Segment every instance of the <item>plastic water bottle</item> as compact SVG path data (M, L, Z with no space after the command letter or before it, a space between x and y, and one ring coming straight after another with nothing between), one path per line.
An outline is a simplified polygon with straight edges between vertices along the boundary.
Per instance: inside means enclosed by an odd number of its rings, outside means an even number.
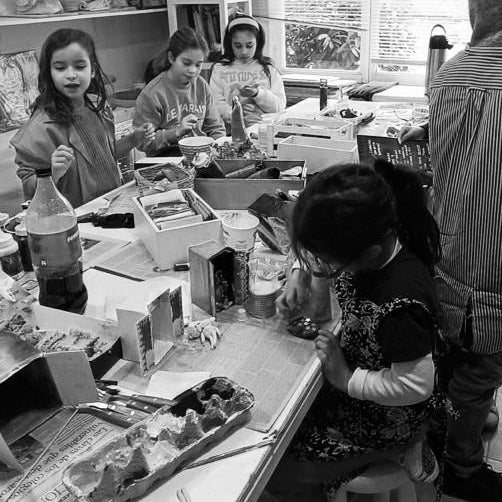
M319 88L319 106L320 110L322 110L327 106L328 100L328 88L327 79L322 78L324 79L320 79Z
M82 253L76 214L71 205L56 188L51 177L51 167L37 171L37 186L35 194L27 210L25 222L33 266L39 285L39 301L41 305L82 314L87 304L87 290L83 282Z

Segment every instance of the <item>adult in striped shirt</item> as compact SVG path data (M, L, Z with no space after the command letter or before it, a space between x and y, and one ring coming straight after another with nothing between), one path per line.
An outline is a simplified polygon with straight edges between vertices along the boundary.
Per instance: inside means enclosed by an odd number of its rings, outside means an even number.
M434 179L434 211L441 233L443 257L438 267L438 291L445 315L446 329L453 346L452 373L449 384L449 393L454 407L459 413L458 418L450 417L444 492L471 501L498 500L502 493L502 475L492 470L483 461L484 452L481 435L492 401L494 391L502 384L502 2L498 0L470 0L469 5L473 33L469 47L443 65L431 86L429 135Z

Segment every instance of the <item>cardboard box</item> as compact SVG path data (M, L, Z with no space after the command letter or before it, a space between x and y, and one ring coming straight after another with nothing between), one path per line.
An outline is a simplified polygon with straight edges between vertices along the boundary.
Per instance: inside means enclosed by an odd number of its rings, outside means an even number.
M9 446L54 415L63 406L72 406L82 403L98 401L98 397L94 380L87 357L83 351L73 351L42 353L12 333L0 331L0 398L2 402L0 409L0 460L10 467L19 470L23 469L10 450Z
M181 339L184 327L182 300L182 287L173 278L171 287L162 291L160 294L154 293L154 298L149 301L143 301L139 298L132 297L116 307L119 328L121 335L123 350L123 358L130 361L139 362L143 375L160 362L165 355L172 347L176 339Z
M281 159L303 158L306 161L307 173L312 174L321 171L327 167L335 164L346 163L354 163L358 161L357 149L357 145L355 141L348 141L298 136L291 136L280 141L277 148L277 156Z
M229 307L233 302L233 294L232 287L234 251L218 242L212 241L195 246L189 247L190 275L191 295L193 304L215 317L217 312L226 308L223 304L227 303Z
M94 377L99 378L122 357L122 351L119 334L116 324L103 320L97 319L87 315L82 315L46 307L33 302L30 314L26 313L25 319L27 324L43 331L57 331L68 334L73 328L92 335L91 339L82 339L83 345L74 345L73 338L67 337L61 341L60 346L75 350L80 350L84 353L82 347L87 345L85 350L89 350L88 360ZM95 336L99 338L98 344L89 345L88 341L92 342ZM90 353L94 352L98 346L100 352ZM62 353L66 353L65 348L61 348Z
M306 179L306 168L304 160L294 160L304 158L300 155L294 158L288 157L292 160L276 159L262 161L265 168L276 167L282 172L301 165L302 169L301 177L295 178L261 179L204 178L195 178L195 190L213 209L246 209L261 195L265 193L274 194L278 188L286 193L301 190L305 187ZM225 174L236 171L257 161L246 159L233 159L225 160L221 159L215 161Z
M179 220L181 226L160 230L147 213L141 202L142 197L133 197L136 233L141 239L160 269L164 270L172 268L174 264L188 261L188 247L212 240L221 241L221 219L205 201L191 189L181 190L190 193L201 207L213 216L212 220L204 221L183 226L183 220Z

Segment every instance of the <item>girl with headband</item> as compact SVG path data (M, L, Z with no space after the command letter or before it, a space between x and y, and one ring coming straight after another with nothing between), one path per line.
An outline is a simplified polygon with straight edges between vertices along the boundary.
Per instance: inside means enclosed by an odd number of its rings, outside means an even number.
M225 123L230 123L231 104L233 96L238 96L243 106L244 116L246 126L261 122L263 113L274 113L284 110L286 103L286 98L283 84L280 74L273 64L271 59L263 55L263 50L265 43L265 38L263 27L253 17L238 13L228 24L225 31L223 43L224 49L222 61L214 65L210 80L210 87L218 110Z

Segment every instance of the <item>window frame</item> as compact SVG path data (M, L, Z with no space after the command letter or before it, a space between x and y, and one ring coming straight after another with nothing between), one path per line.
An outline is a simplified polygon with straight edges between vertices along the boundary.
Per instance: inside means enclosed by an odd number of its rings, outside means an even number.
M260 19L260 12L257 13L257 17L263 25L267 39L267 53L273 58L276 65L283 75L292 74L299 74L312 75L314 81L318 75L327 76L334 76L344 79L354 80L359 83L373 80L384 81L395 81L403 85L425 85L426 62L418 61L414 63L423 67L423 71L415 73L379 71L378 66L383 62L371 57L371 40L377 38L371 22L378 15L379 3L371 0L361 0L362 12L362 23L369 28L361 32L361 54L359 71L349 71L337 69L323 69L289 68L285 66L286 59L285 48L285 23L264 18ZM274 0L274 9L277 10L279 4L283 5L289 0ZM268 2L261 2L261 11ZM264 15L271 14L268 9Z

